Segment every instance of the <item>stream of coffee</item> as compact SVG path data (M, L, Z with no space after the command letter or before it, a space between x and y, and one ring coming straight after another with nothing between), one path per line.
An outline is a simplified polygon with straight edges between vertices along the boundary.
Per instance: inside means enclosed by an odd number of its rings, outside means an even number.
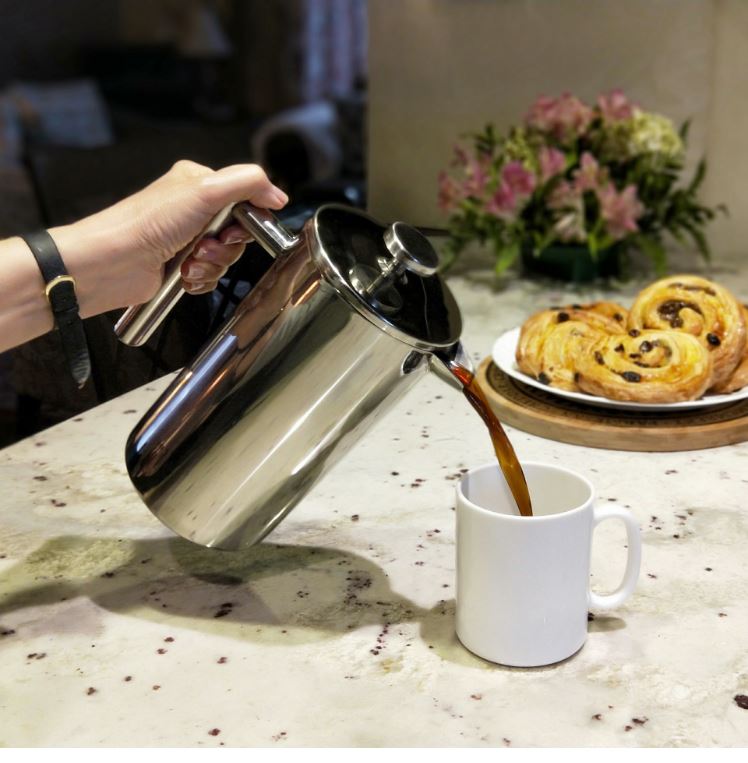
M498 419L491 409L490 404L480 387L474 373L467 369L458 365L451 365L450 371L462 384L464 393L471 405L481 417L488 428L497 459L522 516L533 516L532 505L525 477L513 447Z

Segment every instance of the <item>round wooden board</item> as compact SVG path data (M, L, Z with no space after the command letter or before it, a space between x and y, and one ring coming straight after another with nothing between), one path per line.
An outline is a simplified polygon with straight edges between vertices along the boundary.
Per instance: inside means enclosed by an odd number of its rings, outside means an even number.
M664 452L704 449L742 442L748 439L748 400L715 409L673 413L641 413L593 407L573 402L514 381L500 370L489 357L481 363L477 373L478 379L495 413L502 422L526 432L546 438L579 445L616 450Z

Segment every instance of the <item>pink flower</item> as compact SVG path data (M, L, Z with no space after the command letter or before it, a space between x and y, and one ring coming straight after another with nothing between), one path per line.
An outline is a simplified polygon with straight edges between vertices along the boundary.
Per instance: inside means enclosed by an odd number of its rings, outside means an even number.
M636 220L644 213L644 207L638 199L636 186L632 184L619 193L611 183L597 191L598 198L600 203L601 215L606 224L607 231L614 240L619 240L639 230Z
M607 182L607 171L601 167L593 155L588 152L583 152L580 159L580 168L573 173L575 187L579 190L583 192L588 190L595 191Z
M553 127L555 119L556 100L552 98L540 95L535 101L525 119L527 125L541 130L550 132Z
M536 184L536 179L534 173L524 167L521 161L513 161L506 164L502 169L499 185L491 199L487 203L485 207L486 212L507 220L514 219L522 203L533 194Z
M451 212L463 198L459 184L450 176L446 172L442 171L438 177L438 206L444 212Z
M552 147L542 146L538 154L538 158L541 182L545 183L552 177L561 173L565 169L566 163L565 155L557 149Z
M506 181L502 180L494 194L485 205L485 210L487 213L508 221L512 220L516 216L517 208L517 196Z
M465 177L462 185L461 192L463 197L481 197L484 193L486 184L488 180L488 171L491 157L484 155L474 156L458 144L454 144L453 149L454 157L451 163L452 167L461 169Z
M463 192L465 197L472 196L477 197L481 197L484 193L488 179L487 165L485 160L476 159L471 157L467 160L467 164L465 168L466 178L463 183Z
M613 122L620 121L631 118L634 113L635 106L631 103L620 89L614 89L608 93L599 95L597 101L602 117L605 122Z
M502 169L502 180L520 197L527 197L531 195L534 190L536 183L535 175L529 170L519 161L513 161L506 164Z
M566 91L557 99L540 96L532 106L526 118L526 125L550 134L561 142L575 139L585 133L593 117L593 111L580 100Z
M563 180L557 185L550 194L548 198L548 204L551 209L559 210L577 205L579 199L581 199L581 195L576 187L567 181Z

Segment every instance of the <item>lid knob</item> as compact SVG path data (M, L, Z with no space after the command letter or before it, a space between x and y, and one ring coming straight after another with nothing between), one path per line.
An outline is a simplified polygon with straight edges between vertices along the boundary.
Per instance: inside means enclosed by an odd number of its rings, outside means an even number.
M416 229L401 222L395 222L386 228L383 237L389 256L384 255L376 257L377 269L371 265L358 263L349 270L350 281L354 288L382 313L393 313L402 308L403 301L394 283L408 271L421 277L432 277L437 271L439 263L438 256L427 238Z
M393 259L383 270L385 277L399 273L406 269L418 275L425 277L434 275L438 269L439 259L437 254L428 239L416 229L402 222L395 222L386 229L384 235L384 241L387 248L392 255Z

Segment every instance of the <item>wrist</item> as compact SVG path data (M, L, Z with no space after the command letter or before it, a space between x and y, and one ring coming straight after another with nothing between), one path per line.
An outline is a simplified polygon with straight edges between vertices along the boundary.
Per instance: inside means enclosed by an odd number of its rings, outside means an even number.
M122 233L98 224L94 216L71 224L50 228L49 232L55 242L68 271L75 280L76 294L80 308L80 317L85 318L130 304L125 301L133 291L131 281L132 273L128 271L129 258L127 254L128 248L123 242Z
M77 298L74 280L67 268L51 235L45 229L23 233L21 237L32 254L38 267L45 285L44 294L50 308L69 372L81 389L90 377L91 367L85 332L80 315L80 306Z

